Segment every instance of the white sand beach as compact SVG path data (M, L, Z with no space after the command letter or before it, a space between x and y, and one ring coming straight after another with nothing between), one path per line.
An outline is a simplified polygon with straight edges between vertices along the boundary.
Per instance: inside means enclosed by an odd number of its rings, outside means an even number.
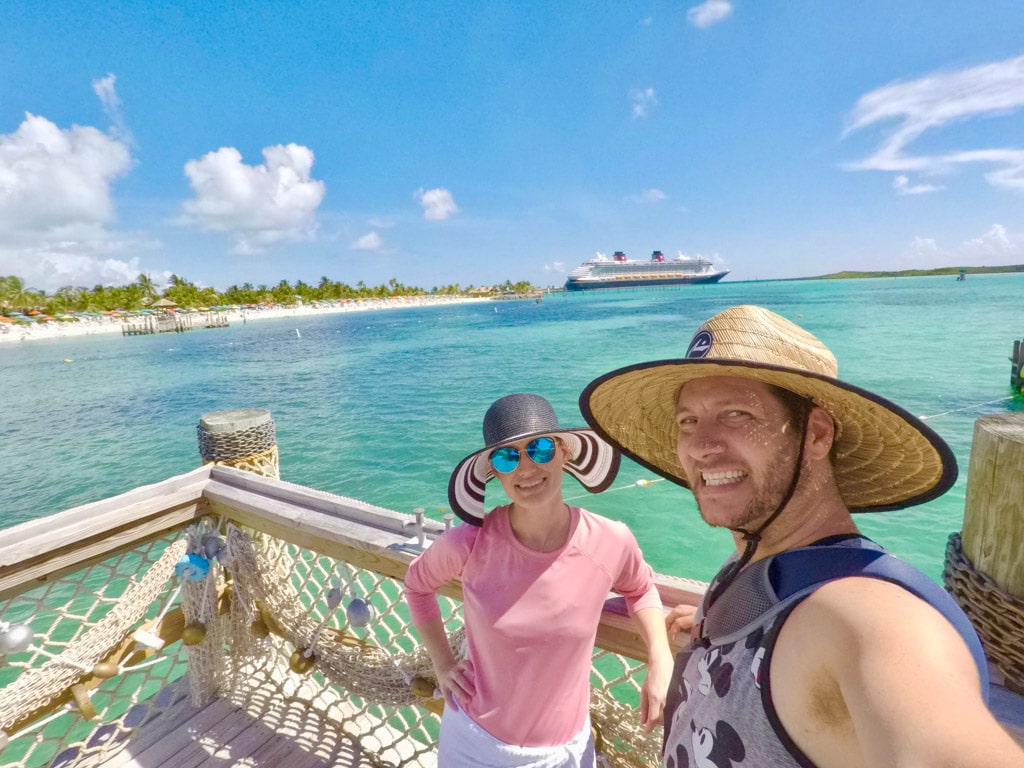
M487 298L446 297L424 297L417 296L386 299L366 299L306 306L249 308L221 312L230 324L285 317L338 313L344 312L380 311L445 304L472 303L491 300ZM0 344L64 338L84 335L121 333L126 318L103 316L81 318L74 321L55 321L30 324L32 325L0 323Z

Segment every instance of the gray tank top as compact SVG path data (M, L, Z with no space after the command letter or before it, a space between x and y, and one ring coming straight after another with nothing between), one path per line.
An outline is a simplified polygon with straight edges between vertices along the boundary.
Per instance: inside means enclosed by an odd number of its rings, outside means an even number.
M815 767L789 737L778 718L772 702L768 671L775 639L786 618L799 602L827 581L854 575L883 579L902 586L940 611L961 635L976 660L986 700L989 685L987 665L981 644L967 617L947 592L924 574L867 539L856 537L838 537L752 563L726 588L710 608L702 605L696 620L701 623L701 635L678 654L666 702L663 758L666 768ZM734 560L730 560L710 585L704 602L725 577Z

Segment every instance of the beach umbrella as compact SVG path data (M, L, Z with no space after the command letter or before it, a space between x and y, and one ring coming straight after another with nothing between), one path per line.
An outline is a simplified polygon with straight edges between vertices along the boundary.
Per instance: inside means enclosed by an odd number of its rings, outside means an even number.
M0 316L0 323L8 323L12 324L16 321L11 318L4 316Z

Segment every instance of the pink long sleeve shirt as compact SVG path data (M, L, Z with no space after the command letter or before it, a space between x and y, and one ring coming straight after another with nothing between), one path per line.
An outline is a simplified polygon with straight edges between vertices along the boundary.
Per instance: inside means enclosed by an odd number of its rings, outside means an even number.
M467 635L467 652L474 669L476 694L463 708L469 717L499 740L518 746L551 746L566 743L583 728L590 700L589 676L594 643L603 605L612 588L624 596L630 615L645 608L662 606L651 572L628 526L571 506L571 528L566 545L554 552L539 552L523 547L512 531L506 505L486 514L482 528L464 524L447 531L410 565L404 586L414 625L441 617L435 592L451 579L461 577L464 595L463 612Z

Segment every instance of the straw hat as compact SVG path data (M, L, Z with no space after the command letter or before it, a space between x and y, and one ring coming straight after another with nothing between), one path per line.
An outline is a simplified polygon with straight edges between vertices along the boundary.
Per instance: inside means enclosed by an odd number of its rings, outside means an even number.
M776 385L808 398L831 414L836 425L835 477L843 499L851 511L866 512L899 509L926 502L948 491L958 474L956 459L943 439L915 416L878 395L837 379L837 364L834 356L816 337L773 312L754 306L737 306L717 314L698 328L683 358L643 363L615 370L590 383L580 397L580 408L587 422L601 435L637 462L664 477L686 487L690 487L677 458L675 408L678 389L692 379L715 376L737 376Z
M485 447L467 456L457 465L450 478L448 490L449 502L454 512L464 521L479 527L483 522L485 485L495 474L488 457L495 448L537 436L558 436L567 449L570 457L562 469L576 478L590 493L598 493L611 485L617 473L621 459L617 450L602 440L591 429L564 429L559 426L553 408L547 400L536 394L516 393L501 398L491 405L484 417L483 432Z

